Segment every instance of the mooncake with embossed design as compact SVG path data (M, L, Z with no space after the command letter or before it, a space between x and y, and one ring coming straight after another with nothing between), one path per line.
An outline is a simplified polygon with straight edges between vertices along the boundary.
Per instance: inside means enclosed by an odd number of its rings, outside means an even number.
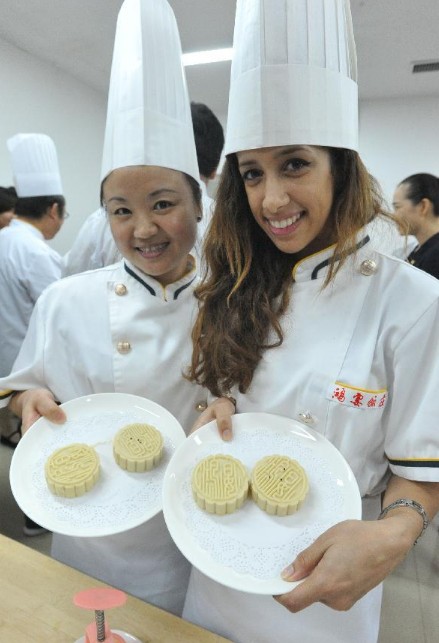
M248 495L249 485L249 477L246 469L242 462L232 456L220 454L215 454L205 458L197 464L192 474L192 489L194 498L200 508L212 514L224 515L232 513L242 506Z
M302 466L295 460L283 455L271 455L263 458L257 462L252 471L251 482L251 494L253 499L259 507L271 515L284 516L292 514L302 506L309 489L308 477Z
M149 471L155 467L159 463L162 458L164 450L163 438L159 430L155 427L146 423L134 423L125 426L116 433L113 442L113 451L114 457L117 463L121 468L130 472L142 472Z
M100 464L99 457L95 449L91 446L81 443L74 443L58 449L48 458L45 464L45 473L46 481L51 492L55 495L67 498L73 498L78 497L91 490L99 479L100 469Z

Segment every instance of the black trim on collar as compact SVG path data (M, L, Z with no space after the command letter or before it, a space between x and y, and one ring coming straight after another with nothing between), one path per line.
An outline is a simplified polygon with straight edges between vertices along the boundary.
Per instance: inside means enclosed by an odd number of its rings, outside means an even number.
M317 265L313 270L311 275L311 279L313 280L317 279L318 276L318 272L325 267L329 265L331 258L329 258ZM361 241L357 243L355 248L352 252L356 251L363 247L364 245L370 241L370 238L367 234ZM337 261L337 256L336 259Z
M195 275L192 280L186 284L177 289L174 293L173 299L176 300L182 291L183 291L191 285L195 279Z
M150 285L145 282L133 271L124 263L124 265L125 271L138 281L141 284L154 296L158 296L157 295L155 291Z
M431 468L439 468L439 459L435 460L401 460L388 458L389 463L398 466L408 467Z

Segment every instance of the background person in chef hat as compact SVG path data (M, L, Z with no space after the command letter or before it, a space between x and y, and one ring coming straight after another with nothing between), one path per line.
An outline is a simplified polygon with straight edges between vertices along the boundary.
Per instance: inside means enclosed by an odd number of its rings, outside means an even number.
M190 358L190 332L195 306L193 291L197 278L195 261L191 254L201 213L199 178L189 102L181 60L181 47L174 15L166 0L124 0L118 18L111 78L103 160L102 203L107 211L112 232L124 260L114 265L66 278L46 291L38 303L24 344L10 377L0 381L0 387L17 391L31 389L14 396L10 405L16 413L22 415L25 428L42 415L56 422L64 422L65 414L55 403L98 392L120 392L140 395L165 406L188 431L198 416L197 409L205 397L201 389L183 378L182 373ZM161 512L146 523L123 533L97 538L78 538L53 534L52 555L61 561L169 611L181 613L189 575L189 565L172 542Z
M11 192L3 191L0 198L7 211L0 215L0 219L6 215L9 225L3 229L0 239L0 377L9 374L26 333L33 308L40 294L47 286L61 277L62 269L62 260L59 254L45 242L58 234L66 215L64 198L56 150L53 140L45 134L19 133L9 139L7 143L11 161L15 187ZM20 422L6 410L0 413L1 439L2 443L14 448L21 437ZM27 518L24 529L25 535L36 535L44 531Z
M439 340L439 287L426 275L399 260L377 252L368 234L369 220L383 215L379 190L357 154L357 104L356 63L349 2L344 0L238 0L224 164L213 217L205 245L208 276L196 292L202 306L193 332L194 352L190 376L218 398L200 419L199 425L216 417L223 438L232 439L233 412L269 412L299 420L325 435L342 453L355 473L363 500L363 521L348 520L332 526L313 542L292 543L282 576L287 581L304 581L278 599L236 591L218 583L193 568L183 616L239 643L267 643L274 640L318 642L377 642L382 581L406 555L439 507L437 405L439 362L434 350ZM251 541L252 560L265 560L274 546L270 537L270 551ZM282 575L276 558L272 576Z
M49 246L45 241L53 238L61 228L65 217L65 205L55 145L49 136L42 134L18 134L7 140L17 195L15 206L16 217L3 232L0 238L0 327L2 331L0 338L0 376L8 375L24 338L34 304L43 290L51 283L61 277L62 261L60 255Z

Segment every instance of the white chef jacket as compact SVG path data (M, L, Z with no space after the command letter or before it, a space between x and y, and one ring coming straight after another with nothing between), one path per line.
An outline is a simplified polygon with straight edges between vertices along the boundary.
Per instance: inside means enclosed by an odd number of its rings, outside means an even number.
M197 281L195 269L180 280L164 288L154 279L143 274L126 261L115 265L65 278L47 289L37 302L27 335L10 376L0 380L0 389L22 390L43 386L50 389L58 401L65 402L76 397L96 393L113 391L141 395L167 407L187 432L198 417L197 403L205 399L202 389L182 378L182 370L189 363L191 351L190 333L195 304L193 289ZM161 513L141 526L113 536L94 538L76 538L53 534L52 555L59 560L167 610L181 615L190 566L172 542Z
M62 271L62 257L47 244L42 233L34 226L18 218L11 220L10 225L2 229L0 235L0 377L9 374L22 342L25 336L31 314L36 301L41 293L47 286L61 277Z
M75 240L70 250L64 257L64 274L68 276L89 270L93 270L99 268L115 263L121 259L120 253L114 241L108 221L107 215L104 209L100 207L95 211L89 215L81 227Z
M321 291L332 248L313 255L296 264L290 307L282 322L284 341L280 347L265 351L247 394L232 391L239 412L269 412L303 421L324 435L341 451L353 470L363 497L374 496L365 502L376 506L370 518L376 518L379 511L379 493L385 488L390 468L398 476L421 481L439 481L439 432L437 427L439 378L439 281L395 258L376 252L368 237L361 236L357 255L350 258L331 285ZM381 587L376 588L347 612L339 613L319 603L297 614L290 613L270 598L227 589L193 568L183 616L238 643L272 643L274 639L291 642L323 643L376 643L379 624Z

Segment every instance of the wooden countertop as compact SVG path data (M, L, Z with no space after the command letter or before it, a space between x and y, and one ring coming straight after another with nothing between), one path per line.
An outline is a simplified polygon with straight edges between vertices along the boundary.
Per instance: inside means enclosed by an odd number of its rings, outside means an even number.
M86 626L94 620L94 613L77 607L73 603L73 595L82 590L105 585L94 579L5 536L0 535L0 642L5 643L72 643L84 634ZM105 612L106 621L111 629L119 629L139 638L143 643L225 643L227 640L129 595L125 605Z

